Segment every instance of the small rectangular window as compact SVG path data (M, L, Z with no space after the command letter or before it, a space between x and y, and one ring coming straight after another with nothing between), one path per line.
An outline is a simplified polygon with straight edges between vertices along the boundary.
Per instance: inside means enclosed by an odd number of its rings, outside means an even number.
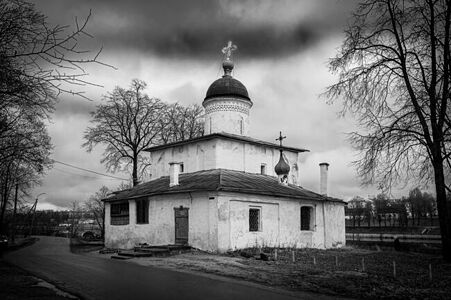
M180 173L183 173L184 171L184 164L182 163L180 163L179 167L180 165Z
M260 214L261 210L258 208L250 208L249 211L249 231L251 232L260 231L261 229L261 218Z
M262 175L266 175L266 164L261 164L261 173Z
M111 220L111 225L125 225L129 224L129 203L127 202L124 202L120 203L115 203L111 204L110 216Z
M136 200L136 212L137 210L136 216L137 214L137 219L136 223L139 224L148 224L149 222L149 201L146 199L138 199L140 200Z
M313 213L313 208L309 206L302 206L301 209L301 230L306 231L314 230L313 229L313 221L312 217Z

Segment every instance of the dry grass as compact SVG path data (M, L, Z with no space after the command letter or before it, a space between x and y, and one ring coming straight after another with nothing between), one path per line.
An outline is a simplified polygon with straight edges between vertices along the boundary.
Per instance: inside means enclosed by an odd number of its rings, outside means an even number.
M247 259L242 262L252 268L264 265L270 265L273 269L272 274L277 274L278 279L272 279L274 283L296 289L323 291L339 295L363 298L387 298L404 299L408 298L431 299L449 299L451 295L451 264L446 264L440 257L431 255L412 253L404 253L389 251L380 252L353 248L347 248L332 250L319 250L313 249L295 250L295 262L292 261L293 249L278 249L277 261L266 262L254 259ZM270 252L274 258L274 249L262 249ZM396 278L393 272L393 261L396 266ZM429 265L431 265L432 273L432 280L430 280ZM248 249L256 254L260 250ZM362 258L364 262L365 270L362 270Z

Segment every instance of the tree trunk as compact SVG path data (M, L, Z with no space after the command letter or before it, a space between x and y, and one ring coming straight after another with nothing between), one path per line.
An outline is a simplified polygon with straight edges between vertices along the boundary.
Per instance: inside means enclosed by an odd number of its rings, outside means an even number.
M18 183L16 183L15 188L14 206L12 218L11 225L11 240L14 244L15 239L16 223L15 219L16 219L17 206L18 198Z
M4 228L3 227L4 216L6 209L7 204L9 199L8 186L8 178L6 178L4 184L2 192L2 196L3 200L1 204L0 219L0 233L2 232ZM9 171L7 174L8 174L9 177Z
M438 214L440 227L442 246L442 251L443 257L447 262L451 262L451 226L450 213L450 209L447 202L446 195L446 191L444 177L443 165L441 162L439 165L434 163L434 168L435 182L437 201Z
M133 186L135 186L139 184L138 177L138 157L136 153L133 158L133 169L132 173L133 181Z

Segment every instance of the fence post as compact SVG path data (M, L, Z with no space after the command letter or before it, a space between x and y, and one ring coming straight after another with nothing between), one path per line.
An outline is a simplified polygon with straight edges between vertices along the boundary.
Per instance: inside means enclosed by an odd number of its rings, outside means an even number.
M393 261L393 277L396 278L396 263L397 262Z
M335 266L338 267L338 256L335 256Z
M274 260L276 260L277 262L278 256L278 250L276 247L274 254Z
M429 280L432 281L432 266L433 265L429 264Z
M292 262L295 263L295 258L296 260L295 256L295 252L296 251L292 250Z
M365 272L365 261L363 257L361 261L362 267L362 272Z
M316 265L316 258L317 257L313 256L313 264Z

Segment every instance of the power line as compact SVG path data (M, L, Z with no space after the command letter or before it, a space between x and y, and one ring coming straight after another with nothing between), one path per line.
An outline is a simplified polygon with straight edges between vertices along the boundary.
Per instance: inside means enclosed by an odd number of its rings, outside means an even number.
M105 174L90 170L75 166L70 164L55 160L52 161L56 163L57 163L70 167L87 172L93 173L99 175L116 179L121 180L129 180L127 179L126 179L110 175Z
M56 170L65 174L72 175L74 175L86 178L101 180L101 179L108 180L120 180L116 178L105 178L97 177L86 175L76 173L65 170L55 167L51 168L54 170Z

